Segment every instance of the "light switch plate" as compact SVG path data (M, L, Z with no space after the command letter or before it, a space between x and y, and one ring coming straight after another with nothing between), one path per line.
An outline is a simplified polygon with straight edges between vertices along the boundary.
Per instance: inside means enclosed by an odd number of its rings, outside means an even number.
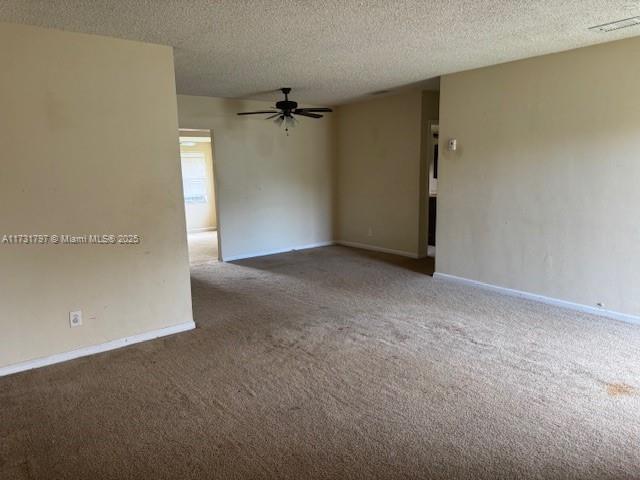
M82 311L72 311L70 312L69 313L69 319L70 327L75 328L73 327L78 327L82 325Z

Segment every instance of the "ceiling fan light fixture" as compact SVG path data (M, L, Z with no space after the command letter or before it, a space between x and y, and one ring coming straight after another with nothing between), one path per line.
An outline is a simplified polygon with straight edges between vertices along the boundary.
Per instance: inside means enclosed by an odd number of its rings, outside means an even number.
M324 117L319 113L330 113L333 109L326 107L320 107L298 108L298 103L289 99L288 96L291 91L291 88L282 88L281 91L286 99L276 102L275 110L266 110L250 112L240 112L236 115L245 115L270 114L264 119L270 120L275 118L274 122L279 126L284 125L287 132L289 127L294 127L297 122L296 116L302 116L317 119Z

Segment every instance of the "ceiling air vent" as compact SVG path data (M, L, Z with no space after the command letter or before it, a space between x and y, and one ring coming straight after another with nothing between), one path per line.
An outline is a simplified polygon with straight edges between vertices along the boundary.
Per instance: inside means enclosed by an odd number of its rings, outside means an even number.
M640 16L639 16L629 18L608 23L596 26L591 27L588 29L601 32L610 32L624 28L631 27L631 26L640 25Z

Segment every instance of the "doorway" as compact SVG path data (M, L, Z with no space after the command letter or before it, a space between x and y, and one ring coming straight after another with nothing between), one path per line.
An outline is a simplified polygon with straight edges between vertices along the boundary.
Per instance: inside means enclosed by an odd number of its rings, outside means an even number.
M429 127L429 146L430 150L429 173L429 178L428 219L428 237L427 256L436 258L436 233L437 199L438 177L439 145L438 147L439 131L439 124L436 122L430 122Z
M181 129L179 134L181 167L182 173L184 204L190 262L191 266L206 264L218 261L220 256L218 233L218 221L214 174L212 137L210 131L204 130L185 130Z

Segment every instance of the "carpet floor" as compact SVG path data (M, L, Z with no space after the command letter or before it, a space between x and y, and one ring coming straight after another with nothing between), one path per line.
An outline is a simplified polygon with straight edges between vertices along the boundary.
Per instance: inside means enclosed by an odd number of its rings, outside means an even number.
M190 264L192 267L218 261L218 239L216 231L209 231L205 232L188 233L188 247Z
M192 288L196 330L126 348L0 379L0 478L5 479L449 479L640 479L640 327L580 314L428 277L429 263L340 247L328 247L230 263L209 263L192 268Z

